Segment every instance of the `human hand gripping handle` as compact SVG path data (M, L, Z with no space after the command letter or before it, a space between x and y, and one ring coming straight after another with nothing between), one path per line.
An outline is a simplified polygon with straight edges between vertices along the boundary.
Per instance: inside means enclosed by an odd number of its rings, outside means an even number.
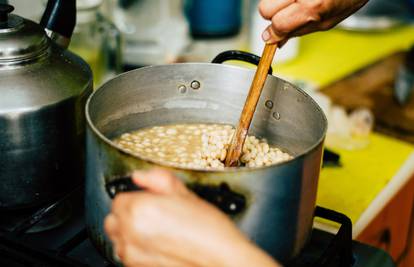
M147 172L135 172L132 176L133 181L141 190L137 192L130 192L117 194L113 202L111 211L105 220L105 230L113 242L114 250L125 266L130 267L140 266L203 267L257 266L270 267L279 266L273 259L249 241L226 215L210 204L199 198L192 192L178 179L167 171L158 169Z
M267 29L262 33L262 39L267 43L278 43L282 45L291 37L299 36L313 32L327 30L333 27L363 6L369 0L261 0L258 7L260 13L263 17L271 22Z

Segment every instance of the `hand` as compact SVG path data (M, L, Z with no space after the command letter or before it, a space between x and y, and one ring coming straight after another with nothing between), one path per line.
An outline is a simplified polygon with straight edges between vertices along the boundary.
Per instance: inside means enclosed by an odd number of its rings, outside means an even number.
M259 11L264 18L271 21L271 25L263 32L262 37L265 42L269 43L286 42L290 37L298 36L317 31L326 30L330 29L363 6L369 0L262 0L259 4Z
M122 193L116 196L112 205L112 210L105 220L105 229L113 243L115 252L122 261L125 266L132 267L153 267L167 266L174 267L234 267L254 266L273 267L278 266L276 262L253 244L243 235L228 217L213 206L199 198L185 187L181 181L168 172L161 170L153 170L148 172L134 172L133 177L134 182L145 191L140 192Z

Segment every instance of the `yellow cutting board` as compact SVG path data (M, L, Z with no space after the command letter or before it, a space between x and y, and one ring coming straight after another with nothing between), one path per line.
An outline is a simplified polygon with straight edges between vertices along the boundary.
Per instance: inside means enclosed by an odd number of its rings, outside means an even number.
M294 60L274 66L274 74L292 80L299 79L308 81L313 83L317 86L324 86L336 81L353 72L385 56L397 51L408 49L414 42L414 26L402 26L385 32L373 33L367 33L351 32L338 29L333 29L326 32L320 32L301 37L299 44L299 54Z
M336 149L335 152L340 153L341 159L342 167L327 167L322 169L320 177L317 200L317 205L332 209L345 214L355 223L375 198L391 180L414 150L414 145L407 143L379 134L374 133L370 137L370 142L368 146L359 150L350 151L342 149Z

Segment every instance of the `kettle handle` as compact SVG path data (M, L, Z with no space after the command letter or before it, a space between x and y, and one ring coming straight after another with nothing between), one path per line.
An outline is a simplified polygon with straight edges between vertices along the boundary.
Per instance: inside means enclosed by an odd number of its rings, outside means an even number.
M70 41L76 22L76 0L48 0L46 8L40 22L40 25L45 28L47 34L54 42L63 47L66 48L69 46Z

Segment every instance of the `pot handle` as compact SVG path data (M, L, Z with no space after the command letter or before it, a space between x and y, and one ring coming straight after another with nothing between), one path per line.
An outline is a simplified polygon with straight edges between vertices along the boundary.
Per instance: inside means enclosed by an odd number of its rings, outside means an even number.
M192 184L188 184L187 187L200 197L214 205L222 211L227 214L233 216L238 214L245 210L247 203L246 199L243 195L233 191L231 189L227 183L222 183L218 185L203 185L194 183ZM133 182L130 176L123 176L115 179L110 182L106 183L105 187L109 197L112 199L119 193L126 192L138 191L142 190Z
M117 178L116 178L111 181L106 183L105 188L107 192L109 197L112 199L119 193L126 192L141 191L139 190L143 190L137 186L132 180L131 176L125 176Z
M332 266L332 262L336 260L338 255L337 254L338 252L342 254L341 260L342 259L340 267L348 266L352 266L354 259L352 251L352 223L350 219L345 215L328 209L317 206L315 210L314 216L332 221L341 224L339 230L330 243L328 247L312 267L323 267Z
M232 190L227 183L222 182L218 185L204 185L196 183L190 184L186 186L201 198L212 204L218 208L223 212L229 215L234 216L244 211L247 205L247 202L245 196Z
M250 63L256 65L257 67L259 63L261 58L258 56L254 54L248 52L237 50L229 50L221 53L216 56L212 61L212 63L220 64L226 61L232 60L236 60ZM270 66L268 73L268 74L272 75L273 71L272 67Z

